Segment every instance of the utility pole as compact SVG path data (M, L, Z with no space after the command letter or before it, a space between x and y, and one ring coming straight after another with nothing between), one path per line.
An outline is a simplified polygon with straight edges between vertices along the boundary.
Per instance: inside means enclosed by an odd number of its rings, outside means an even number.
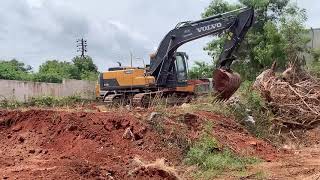
M133 59L133 55L131 50L130 53L130 55L131 67L133 67L133 61L132 63Z
M84 58L85 56L86 51L87 53L87 40L85 40L83 38L79 39L77 41L77 49L78 47L77 52L81 52L81 57Z

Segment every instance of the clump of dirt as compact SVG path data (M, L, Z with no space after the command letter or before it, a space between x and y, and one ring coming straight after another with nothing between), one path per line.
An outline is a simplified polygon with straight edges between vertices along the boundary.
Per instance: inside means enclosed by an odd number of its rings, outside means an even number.
M175 168L169 166L165 164L165 159L157 159L155 162L151 163L146 163L141 160L138 158L134 158L134 161L138 167L131 172L130 171L130 175L139 179L151 179L149 178L163 180L163 179L172 180L179 180L181 179L175 169Z

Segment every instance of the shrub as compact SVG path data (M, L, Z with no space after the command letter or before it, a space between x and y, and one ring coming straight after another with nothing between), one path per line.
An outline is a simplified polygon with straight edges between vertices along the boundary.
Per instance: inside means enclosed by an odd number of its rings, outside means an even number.
M234 153L227 149L221 149L218 142L214 138L207 134L206 134L197 142L192 146L188 152L185 160L188 165L195 165L201 170L194 175L198 177L196 178L201 178L210 179L220 174L225 171L243 171L247 165L252 164L258 162L258 159L254 158L250 158L240 157L236 156Z
M9 100L3 99L5 100L0 100L0 107L3 108L9 108L28 107L56 107L71 106L80 103L87 103L91 101L89 100L82 99L80 96L73 95L75 96L61 97L46 96L36 97L30 98L28 101L24 103L16 101Z
M258 137L263 138L268 138L270 135L270 128L272 124L271 120L273 116L272 112L267 108L265 102L262 98L259 93L252 89L252 82L246 80L242 85L238 92L240 100L236 103L231 105L233 113L232 113L241 124L245 125L248 130L253 134ZM251 116L256 123L249 122L248 119Z
M84 100L79 96L73 96L63 97L59 98L51 96L44 96L40 97L35 97L30 99L27 103L28 106L46 107L51 107L64 106L68 106L73 105L77 103L83 102Z
M226 116L230 116L232 115L232 111L230 111L230 107L223 102L217 100L215 96L210 94L203 96L198 98L194 100L187 106L183 108L185 112L193 112L204 111L216 113Z
M310 66L309 69L309 70L311 73L313 75L320 78L320 61L313 61Z

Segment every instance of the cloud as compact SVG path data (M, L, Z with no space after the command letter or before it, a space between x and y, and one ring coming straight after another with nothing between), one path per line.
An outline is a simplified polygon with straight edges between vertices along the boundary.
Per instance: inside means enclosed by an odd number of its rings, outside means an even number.
M90 55L94 58L100 69L104 69L108 66L114 65L114 62L120 59L125 63L129 63L129 52L132 51L138 56L142 56L148 52L148 39L142 34L138 32L116 19L102 18L96 19L91 16L86 16L79 11L62 5L57 1L23 1L19 0L18 3L6 3L7 8L11 9L10 13L2 20L3 18L0 19L0 24L5 24L9 20L15 22L4 27L0 28L0 32L5 32L0 37L6 42L7 46L0 46L1 58L17 58L31 64L36 66L40 64L45 60L52 59L59 59L61 60L70 59L76 55L76 39L83 37L88 40L88 46Z
M88 40L88 49L89 55L93 57L100 70L105 70L107 67L116 65L115 61L121 61L125 64L129 64L131 51L135 57L143 58L145 62L148 62L148 55L157 47L164 36L170 30L180 21L199 19L201 12L208 2L203 1L199 2L192 0L187 0L183 2L176 0L165 0L162 2L157 2L145 0L120 0L116 2L96 1L98 3L94 3L83 0L19 0L15 1L5 0L0 8L0 25L5 23L5 26L0 26L0 38L5 45L0 45L0 59L5 59L16 58L37 68L43 62L50 59L69 60L77 54L76 49L76 39L83 37ZM195 44L198 48L191 45L184 46L181 50L193 51L197 49L196 56L203 56L202 48L206 43L199 45ZM143 65L140 61L136 65Z
M0 59L5 59L16 58L23 61L27 64L37 67L47 59L69 60L77 54L76 49L76 39L83 37L88 40L88 52L98 66L100 70L104 70L111 66L116 65L115 61L121 61L128 66L130 59L130 50L137 57L142 58L148 63L148 54L154 51L164 36L168 32L180 21L193 20L198 20L201 14L208 5L211 0L164 0L160 1L140 0L121 0L113 1L93 0L89 1L85 0L2 0L0 8ZM202 49L209 40L205 38L186 44L178 50L187 51L192 61L199 60L211 61L211 58ZM298 0L310 12L308 25L312 26L317 22L317 17L319 10L315 8L320 6L309 0L304 1ZM138 65L142 65L141 61L137 61ZM313 8L317 10L309 10Z

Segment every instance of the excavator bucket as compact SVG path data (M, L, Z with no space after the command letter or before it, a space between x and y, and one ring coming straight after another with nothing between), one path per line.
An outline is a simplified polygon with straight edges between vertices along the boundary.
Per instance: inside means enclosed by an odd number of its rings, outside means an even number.
M233 73L226 70L220 69L216 69L213 75L214 85L213 89L214 88L216 92L216 94L219 100L228 100L237 90L240 87L241 81L240 75L237 73Z

